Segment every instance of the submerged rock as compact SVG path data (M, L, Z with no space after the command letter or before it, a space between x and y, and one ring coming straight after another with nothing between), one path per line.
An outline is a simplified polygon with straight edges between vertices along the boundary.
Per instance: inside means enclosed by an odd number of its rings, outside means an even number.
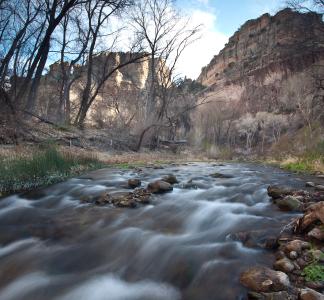
M254 291L259 292L276 292L286 290L290 285L289 279L287 275L280 271L275 271L265 267L253 267L242 273L240 279L241 283L246 287Z
M316 190L320 191L324 191L324 185L316 185L315 188Z
M147 188L148 192L157 194L162 193L164 193L172 191L173 189L172 185L169 183L161 180L157 180L157 181L150 183L149 183Z
M233 176L231 175L219 173L214 173L209 175L214 178L219 178L226 179L233 178Z
M170 184L174 184L179 183L179 182L176 177L175 175L170 174L165 176L161 179L164 181Z

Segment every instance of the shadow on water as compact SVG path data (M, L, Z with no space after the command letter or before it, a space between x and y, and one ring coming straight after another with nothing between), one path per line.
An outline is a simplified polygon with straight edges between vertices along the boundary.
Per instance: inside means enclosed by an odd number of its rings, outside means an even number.
M173 165L160 169L144 169L138 173L134 170L118 170L104 169L40 190L21 195L13 195L0 201L0 300L84 299L101 300L160 300L242 299L245 290L239 283L239 274L246 266L257 264L272 265L272 254L262 248L249 248L229 238L230 234L255 230L261 237L275 235L293 215L278 211L269 200L266 189L269 184L278 184L301 188L303 181L295 176L274 168L243 164L232 164L217 166L204 163L192 163L185 165ZM127 191L123 187L126 180L133 177L140 177L144 186L153 180L170 173L175 174L180 181L171 193L152 197L152 204L134 209L121 209L110 206L98 207L87 204L81 204L80 199L86 195L98 195L104 191ZM226 178L214 178L208 175L216 172L231 175Z

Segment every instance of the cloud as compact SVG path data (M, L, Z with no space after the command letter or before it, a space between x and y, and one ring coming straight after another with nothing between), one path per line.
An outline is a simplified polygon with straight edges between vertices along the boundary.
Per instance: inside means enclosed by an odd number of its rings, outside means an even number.
M216 15L205 11L199 10L194 10L190 13L191 17L191 24L196 25L203 24L203 29L201 33L202 38L187 47L188 48L183 52L182 56L179 60L177 70L182 76L186 76L190 78L195 79L199 76L202 67L206 66L217 53L223 48L225 44L228 40L228 36L227 36L222 33L217 31L215 27ZM205 0L198 0L203 1Z

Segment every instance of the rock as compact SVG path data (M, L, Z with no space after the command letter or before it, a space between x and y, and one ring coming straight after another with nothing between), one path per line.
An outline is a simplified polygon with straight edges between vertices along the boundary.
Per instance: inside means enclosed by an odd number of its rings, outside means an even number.
M132 178L134 179L129 179L128 182L128 187L134 189L132 188L136 188L140 186L141 186L141 180L136 178Z
M296 300L297 298L296 296L292 295L285 291L279 291L281 292L265 293L261 293L249 292L248 295L248 299L255 300Z
M162 193L169 192L173 190L173 188L171 184L161 180L156 181L151 183L150 182L147 188L148 192L157 194Z
M324 241L324 229L320 227L314 227L307 235L312 238L314 238L320 241Z
M324 289L324 281L315 281L317 282L311 281L309 281L304 284L309 288L316 290L320 290Z
M99 197L96 198L95 203L97 205L104 205L112 203L112 198L108 192L105 192L101 193Z
M219 173L214 173L209 175L214 178L220 178L225 179L234 178L232 177L234 176L225 174Z
M298 258L298 253L296 251L292 251L289 253L289 257L294 260Z
M168 183L173 185L174 184L178 183L179 182L176 177L175 175L170 174L168 175L163 177L162 180Z
M133 197L136 202L143 204L148 204L150 203L150 199L151 193L149 193L146 189L138 188L133 193Z
M324 185L316 185L315 188L316 190L320 191L324 191Z
M274 264L274 269L280 271L287 273L288 273L292 272L295 268L293 263L287 258L283 258L279 260L277 260Z
M280 198L275 201L277 202L275 202L278 207L283 210L296 211L300 211L302 207L302 203L299 201L297 197L288 195L283 198Z
M295 240L288 242L285 246L284 244L284 249L285 253L289 255L290 252L293 251L298 252L296 253L301 254L302 250L306 249L310 249L311 248L311 244L307 242L299 240Z
M319 202L309 206L304 216L297 221L297 227L296 231L301 233L305 231L312 225L316 222L319 221L323 224L324 224L324 201L320 201L322 202Z
M312 253L313 258L318 261L323 261L324 259L324 253L320 250L313 250Z
M296 261L296 262L300 267L301 268L303 269L305 267L310 263L306 262L303 258L298 258Z
M268 195L274 199L278 199L283 197L285 196L292 195L293 193L293 191L288 189L276 186L269 186L267 189Z
M306 182L305 186L308 187L315 187L316 184L313 182Z
M240 277L240 282L246 287L254 291L259 292L274 292L286 290L290 285L288 276L284 273L279 271L275 271L265 267L253 267L242 273Z
M324 295L319 293L314 290L310 289L303 289L300 291L299 298L301 300L324 300Z
M114 206L124 208L135 208L137 206L136 202L133 198L129 197L122 197L114 199L113 198L113 202Z

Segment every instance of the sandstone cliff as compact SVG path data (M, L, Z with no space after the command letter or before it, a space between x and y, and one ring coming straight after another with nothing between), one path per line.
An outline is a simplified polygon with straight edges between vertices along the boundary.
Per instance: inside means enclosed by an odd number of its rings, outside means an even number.
M258 81L263 81L266 74L279 69L283 72L294 72L299 71L312 64L319 59L324 57L324 41L323 36L324 25L321 15L313 13L302 14L289 9L285 9L272 16L265 14L257 19L248 21L231 37L223 50L213 58L209 65L203 68L201 74L198 79L201 83L209 87L219 84L228 84L234 82L244 81L251 76Z
M193 135L196 143L206 145L226 145L232 147L244 147L249 150L255 146L260 146L262 150L266 149L265 145L277 144L283 134L294 134L300 127L308 127L312 130L312 123L317 122L323 128L324 116L323 112L324 98L324 24L321 15L314 13L301 13L285 9L272 16L265 14L254 20L249 20L233 35L220 53L214 57L208 66L204 67L198 79L206 88L202 95L203 99L207 98L210 104L200 107L195 117L196 123L195 131Z

